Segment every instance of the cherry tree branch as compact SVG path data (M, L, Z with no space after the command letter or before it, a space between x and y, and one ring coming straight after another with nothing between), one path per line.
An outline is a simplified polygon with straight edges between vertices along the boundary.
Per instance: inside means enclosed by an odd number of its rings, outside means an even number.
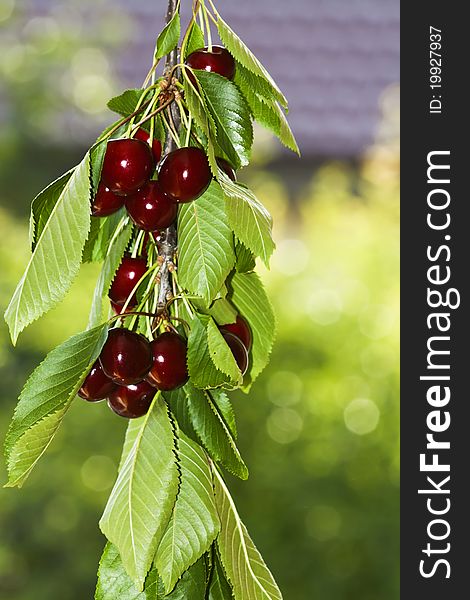
M161 312L165 311L168 301L172 298L172 290L170 269L173 262L177 246L177 236L176 225L172 224L165 232L160 248L160 255L162 263L159 273L160 284L158 298L158 311ZM168 73L178 64L178 48L176 48L166 56L165 72ZM178 0L169 0L166 17L166 23L169 23L179 6ZM177 132L180 126L180 115L174 102L169 109L171 113ZM166 154L176 149L176 144L171 135L167 135L164 153Z

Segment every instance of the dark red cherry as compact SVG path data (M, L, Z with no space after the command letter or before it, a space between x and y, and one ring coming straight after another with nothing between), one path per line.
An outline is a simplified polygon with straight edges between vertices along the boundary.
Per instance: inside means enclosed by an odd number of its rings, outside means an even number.
M89 402L96 402L107 398L116 387L116 384L110 379L107 376L104 372L99 361L97 359L78 392L80 397Z
M207 47L196 50L187 57L186 64L194 69L203 70L216 73L229 79L233 79L235 72L235 61L231 54L223 46L212 46L210 52Z
M151 150L149 145L137 139L119 139L108 142L102 170L102 180L106 187L116 194L126 196L134 193L146 183L149 181L153 171L154 163Z
M161 141L155 138L154 137L152 144L152 151L154 160L156 165L160 161L161 157L162 149ZM150 146L150 133L140 127L135 136L135 138L140 140L144 142Z
M235 323L230 324L226 324L220 327L221 331L226 331L231 333L237 336L242 342L245 346L248 351L251 349L252 341L252 334L250 329L246 321L238 314Z
M99 359L102 367L105 374L116 383L122 385L129 385L138 383L144 379L152 366L152 352L149 343L145 337L141 335L122 328L116 328L109 331L108 338L103 348Z
M156 181L150 181L140 190L135 194L127 198L126 203L126 207L129 214L134 223L141 229L148 231L154 231L167 228L175 221L177 214L177 205L173 198L162 191L160 184Z
M218 165L225 173L231 180L235 182L237 180L236 173L234 169L230 164L229 162L222 158L218 157L216 161Z
M124 256L120 265L116 273L108 295L111 301L118 305L123 306L132 292L135 286L147 271L146 259L142 258L133 258L128 256ZM135 292L127 306L136 306L137 300Z
M122 314L123 312L123 306L122 304L118 304L110 300L110 303L112 308L116 315L117 314ZM124 312L127 313L132 312L135 307L135 305L136 304L132 305L129 304Z
M203 150L193 147L185 147L176 150L166 155L160 163L158 179L163 191L180 203L185 203L190 202L200 196L207 188L210 183L212 176L207 158Z
M153 358L153 364L151 369L147 376L147 381L156 387L161 390L172 390L182 386L188 381L188 375L186 359L187 347L185 340L177 334L172 332L164 332L151 342L151 346Z
M125 199L121 196L115 194L102 182L99 183L98 189L92 204L92 215L96 217L106 217L116 212L124 205Z
M227 331L220 330L223 336L234 356L236 362L243 376L246 372L248 367L249 358L247 349L239 337Z
M115 388L108 398L108 405L117 415L127 418L139 418L147 413L154 397L156 392L155 388L145 381L125 386L116 385Z

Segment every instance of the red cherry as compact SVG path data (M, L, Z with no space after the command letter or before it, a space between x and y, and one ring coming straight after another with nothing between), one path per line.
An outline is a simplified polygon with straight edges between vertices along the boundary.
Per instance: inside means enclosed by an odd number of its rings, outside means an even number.
M96 217L106 217L116 212L124 205L125 199L122 197L115 194L102 182L99 183L98 189L92 204L92 215Z
M176 150L165 156L160 164L158 179L162 190L180 203L185 203L190 202L200 196L207 188L210 183L212 176L207 158L203 150L193 147L185 147Z
M236 173L236 172L229 162L222 158L218 157L216 161L218 165L225 173L231 180L235 182L237 180Z
M188 374L186 360L187 346L185 340L177 334L172 332L164 332L150 343L153 356L153 365L146 378L148 382L159 389L164 391L173 390L185 384L188 380Z
M90 402L96 402L104 399L109 396L116 386L114 382L106 376L98 360L97 359L78 392L78 395L82 398Z
M161 141L155 138L154 137L152 144L152 151L155 163L157 164L160 160L162 151ZM150 146L150 134L145 129L139 128L136 134L135 133L135 138L140 140L144 142Z
M235 72L235 61L231 54L223 46L212 46L210 52L207 47L199 49L190 54L185 61L187 65L194 69L204 70L210 72L214 72L231 80L234 76Z
M252 334L250 329L246 321L239 315L238 315L235 323L230 324L226 324L220 327L221 331L226 331L231 333L235 335L240 339L247 349L248 351L251 349L252 341Z
M119 139L108 142L102 170L102 180L106 187L116 194L126 196L134 193L146 183L148 182L153 172L154 164L152 154L149 145L137 139Z
M128 256L124 256L120 265L116 273L108 295L111 301L118 305L123 306L136 285L146 272L147 270L146 260L143 258L133 258ZM137 300L135 292L128 305L129 307L136 306Z
M221 331L222 334L229 347L243 376L245 374L248 368L249 357L247 349L239 337L227 331Z
M122 328L116 328L109 331L108 338L103 348L99 359L102 367L105 374L116 383L122 385L129 385L138 383L143 380L149 371L152 365L152 352L149 344L145 337L141 335Z
M177 205L173 199L167 194L162 191L160 184L156 181L151 181L135 194L127 198L126 203L126 207L129 214L134 223L141 229L148 231L154 231L167 228L175 221L177 214Z
M112 308L116 315L117 314L122 314L123 312L123 305L115 303L111 299L110 302ZM132 305L129 304L124 312L127 313L132 312L135 307L135 305L136 304Z
M156 392L155 388L143 380L142 382L125 386L117 385L108 398L108 405L117 415L127 418L138 418L146 414L148 411Z

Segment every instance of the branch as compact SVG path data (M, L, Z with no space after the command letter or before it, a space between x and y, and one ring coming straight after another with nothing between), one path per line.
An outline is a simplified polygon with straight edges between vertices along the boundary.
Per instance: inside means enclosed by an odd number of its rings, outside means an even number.
M176 225L174 224L165 230L164 239L161 244L160 249L160 255L162 259L162 265L159 272L160 284L158 298L158 313L165 311L167 303L172 298L172 287L170 277L170 267L173 263L177 245L177 236ZM168 54L166 60L165 70L168 74L178 63L178 48L176 48ZM178 0L169 0L166 17L166 23L169 23L176 11L178 6ZM170 107L171 114L177 131L179 130L180 122L180 115L174 102ZM167 135L164 151L165 155L170 152L176 149L176 145L171 135Z

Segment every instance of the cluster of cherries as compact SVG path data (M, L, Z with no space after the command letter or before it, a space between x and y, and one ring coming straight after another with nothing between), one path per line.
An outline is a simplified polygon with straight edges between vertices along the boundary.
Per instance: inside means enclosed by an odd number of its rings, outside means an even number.
M94 364L78 393L80 397L90 402L97 402L107 398L109 407L120 416L128 418L137 418L146 414L157 390L166 391L174 390L182 386L188 381L187 358L187 344L183 337L173 331L166 331L150 342L142 335L123 328L113 328L109 333L98 360ZM242 374L246 372L248 365L248 354L252 341L251 332L245 320L239 315L235 323L222 326L220 330L232 352Z
M162 145L158 139L151 140L148 132L140 127L133 138L114 139L108 142L103 164L101 178L96 195L92 203L92 216L105 218L125 206L131 219L139 229L152 233L157 240L161 230L168 228L176 219L178 204L191 202L203 194L211 182L212 176L207 157L202 149L195 147L183 147L169 153L162 159ZM138 418L148 411L156 390L169 391L183 386L188 380L186 340L175 331L167 330L150 342L142 335L124 328L117 327L109 331L107 341L78 393L84 399L91 402L107 399L111 409L119 415L128 418ZM108 295L114 309L118 314L126 304L129 309L137 307L136 287L147 272L147 258L125 255L116 273ZM218 46L196 50L185 61L189 67L216 73L229 79L233 78L235 71L235 61L225 48ZM220 331L231 350L242 373L246 373L252 341L251 331L243 318L238 316L235 323L221 326ZM231 180L236 181L235 171L226 160L217 157L217 162ZM157 164L157 178L153 178ZM190 74L191 81L196 84L194 77Z

